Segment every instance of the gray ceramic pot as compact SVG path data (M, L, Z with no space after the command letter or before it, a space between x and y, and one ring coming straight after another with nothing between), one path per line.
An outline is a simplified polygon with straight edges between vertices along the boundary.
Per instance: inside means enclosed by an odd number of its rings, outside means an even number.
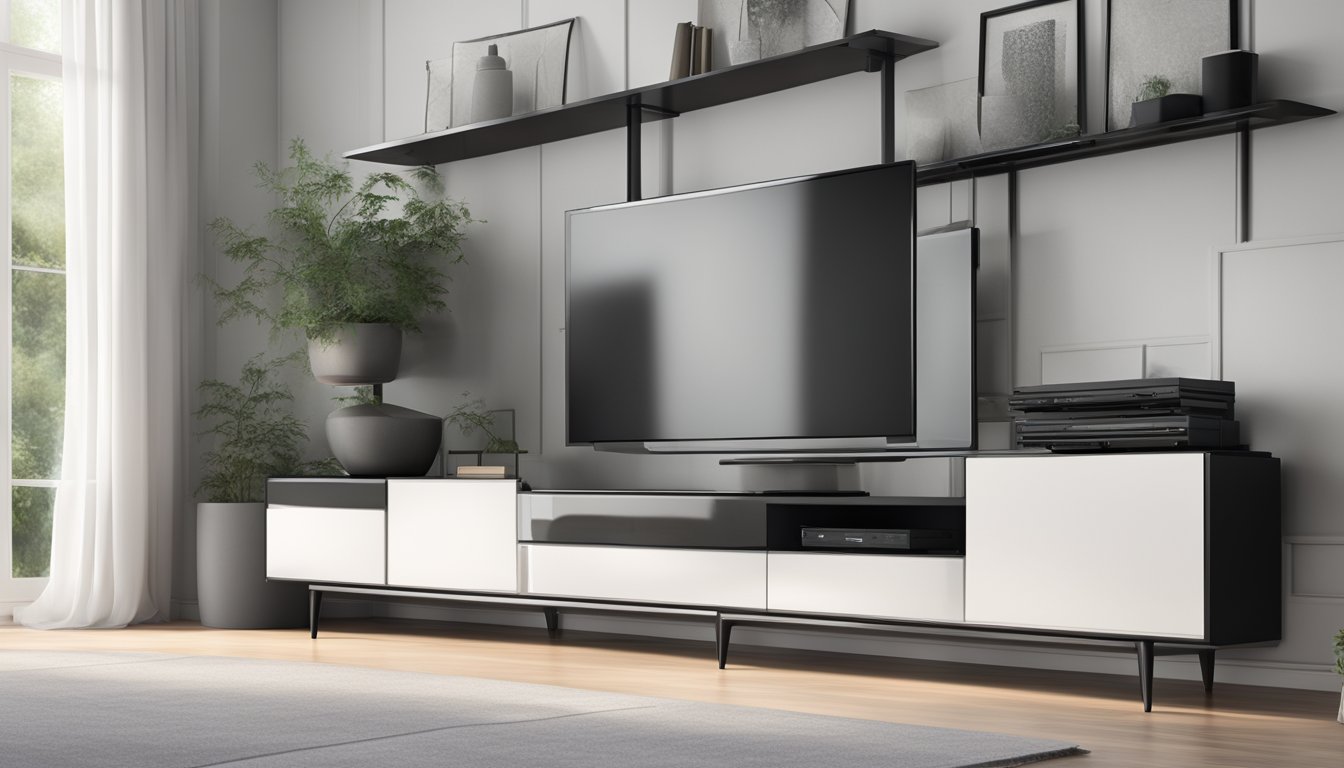
M351 476L393 476L418 477L427 474L438 453L442 434L442 421L439 417L383 402L379 404L361 404L340 409L329 414L326 421L326 432L332 453Z
M310 365L315 378L322 383L349 386L377 384L393 381L398 373L403 335L399 327L385 323L350 323L339 328L335 339L328 343L309 339L308 350Z
M265 503L200 503L197 507L197 589L200 620L203 625L216 628L247 629L297 627L307 624L308 589L306 584L266 581Z

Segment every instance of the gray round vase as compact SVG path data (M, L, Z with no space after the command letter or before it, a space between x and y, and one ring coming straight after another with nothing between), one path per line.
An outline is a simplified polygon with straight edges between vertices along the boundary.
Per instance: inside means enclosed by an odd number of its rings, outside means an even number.
M266 578L265 503L198 503L197 508L197 589L200 620L203 625L215 628L249 629L297 627L307 624L308 591L305 584L285 582L268 582Z
M349 323L338 328L335 339L328 342L309 339L308 352L311 369L316 379L322 383L349 386L377 384L389 382L395 379L398 373L402 343L402 333L399 327L386 323Z
M426 475L438 454L442 435L442 420L437 416L386 403L353 405L330 413L326 421L326 433L332 453L351 476L395 477L416 477Z

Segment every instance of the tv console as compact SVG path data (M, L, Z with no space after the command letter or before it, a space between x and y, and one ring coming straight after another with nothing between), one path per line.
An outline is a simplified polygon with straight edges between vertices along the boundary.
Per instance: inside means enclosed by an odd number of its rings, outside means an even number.
M967 459L965 498L899 498L860 496L577 491L520 493L516 480L276 478L268 482L267 578L306 582L310 587L310 633L317 637L323 594L540 608L552 633L558 630L560 610L588 610L697 616L715 620L718 665L726 668L732 627L758 625L982 631L1131 643L1138 653L1143 708L1151 710L1154 656L1175 653L1198 654L1206 688L1212 690L1214 651L1227 646L1278 641L1281 633L1279 460L1263 453L1191 452L971 456ZM934 554L817 550L803 546L803 527L959 531L962 545Z

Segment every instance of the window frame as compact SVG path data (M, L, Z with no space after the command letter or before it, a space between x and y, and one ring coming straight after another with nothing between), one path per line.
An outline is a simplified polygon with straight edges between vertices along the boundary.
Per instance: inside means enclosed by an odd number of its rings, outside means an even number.
M13 478L13 427L13 284L15 271L25 271L66 275L66 269L17 265L13 264L12 157L11 141L13 134L10 82L17 75L62 82L62 55L26 48L0 41L0 68L5 74L4 86L0 90L0 115L4 116L5 133L0 143L0 220L0 228L7 246L3 251L5 279L0 282L0 306L7 308L0 320L0 396L4 399L0 412L0 467L3 471L3 523L0 527L0 614L9 613L2 608L33 601L49 581L47 577L13 577L13 488L18 487L56 488L56 479Z

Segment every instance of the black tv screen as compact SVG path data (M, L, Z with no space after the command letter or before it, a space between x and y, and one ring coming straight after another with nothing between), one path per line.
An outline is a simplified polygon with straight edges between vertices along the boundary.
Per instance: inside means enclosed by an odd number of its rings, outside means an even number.
M903 162L571 211L567 215L567 438L569 443L652 451L857 450L914 439L913 311L915 172L913 163Z

